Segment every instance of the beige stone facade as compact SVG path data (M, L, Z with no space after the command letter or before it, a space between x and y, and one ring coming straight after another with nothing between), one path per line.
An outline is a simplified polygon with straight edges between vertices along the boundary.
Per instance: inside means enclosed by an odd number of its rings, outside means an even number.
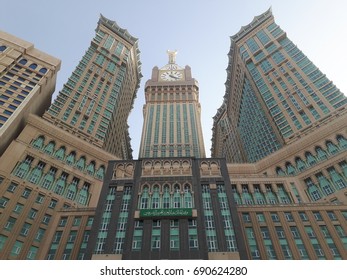
M35 48L33 44L23 40L0 30L0 114L1 118L0 123L0 157L10 143L21 131L24 127L26 118L30 113L38 115L42 115L49 106L51 102L52 95L55 89L56 77L61 65L60 60Z
M127 119L141 78L137 40L113 21L101 16L96 30L96 34L88 50L55 100L47 110L55 83L55 74L60 65L59 61L34 51L42 59L47 59L47 76L41 79L35 93L43 99L36 103L41 111L35 111L35 105L22 116L23 127L18 126L19 135L8 144L0 160L0 259L83 259L88 237L88 231L92 224L95 208L98 202L108 162L120 158L132 158L132 153L128 131ZM26 60L18 63L26 65L21 72L34 68L28 61L27 54ZM64 248L56 245L58 241L64 242ZM34 48L28 44L27 49ZM0 60L4 57L0 52Z

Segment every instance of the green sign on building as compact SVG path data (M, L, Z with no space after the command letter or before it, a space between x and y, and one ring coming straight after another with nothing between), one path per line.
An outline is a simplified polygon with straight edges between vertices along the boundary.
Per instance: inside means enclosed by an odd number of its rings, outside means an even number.
M144 209L140 210L140 218L144 218L161 217L192 217L192 209L190 208L171 208L169 209Z

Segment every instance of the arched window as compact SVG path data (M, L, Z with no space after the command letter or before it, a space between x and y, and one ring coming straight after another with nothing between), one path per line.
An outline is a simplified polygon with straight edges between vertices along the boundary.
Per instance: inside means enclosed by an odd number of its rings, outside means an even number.
M22 59L18 62L23 65L27 64L28 61L26 59Z
M83 156L82 155L76 163L76 167L80 170L82 171L86 168L85 167L86 158Z
M88 165L86 170L89 175L93 176L95 171L95 162L93 161L91 161L89 165Z
M291 203L290 197L289 196L285 189L285 188L282 184L278 184L280 185L277 185L278 189L278 195L282 203L286 204Z
M33 69L33 70L37 68L37 64L36 63L32 63L29 67L29 68Z
M317 186L312 182L311 178L309 178L304 180L308 189L308 192L312 200L315 201L321 199L321 194Z
M171 202L170 189L169 185L165 184L167 185L164 185L163 192L163 208L171 208Z
M44 176L41 183L41 187L46 188L44 189L49 189L51 188L53 183L55 179L56 168L55 170L55 168L51 168L49 172L45 175Z
M193 198L191 191L191 188L189 184L185 184L184 187L184 198L183 196L184 202L184 208L192 208L194 207Z
M285 167L286 165L287 174L290 175L294 175L296 172L295 168L293 166L290 162L286 162Z
M276 167L276 174L280 176L285 176L286 175L284 171L283 171L281 167Z
M343 161L339 163L340 167L341 167L346 178L347 178L347 162L345 161Z
M77 202L83 205L87 205L88 201L89 194L89 190L90 184L86 182L84 182L84 184L82 188L79 192L77 201L79 201Z
M139 202L140 202L139 208L142 209L148 209L149 205L149 188L147 185L143 187L142 194L141 193L140 198Z
M266 199L267 200L269 204L277 204L278 202L278 201L277 197L273 191L271 184L266 184L265 187L266 187L266 191L265 195Z
M321 189L324 191L325 195L329 195L333 193L335 191L328 180L322 173L318 173L316 176L317 178Z
M65 157L65 150L66 150L64 146L61 147L56 151L54 156L58 159L61 160L63 160Z
M44 152L50 155L52 155L54 151L55 147L55 142L53 141L51 141L45 146L44 151Z
M53 190L56 194L61 195L63 195L65 191L66 184L67 174L63 172L55 184L53 188Z
M310 152L306 152L305 154L306 160L307 163L311 166L315 164L316 164L317 160L316 159Z
M347 149L347 141L342 135L338 135L337 138L338 143L339 147L343 149Z
M19 163L14 172L14 175L20 178L24 178L28 173L31 167L31 164L33 160L33 158L29 156L27 156L25 160Z
M96 173L96 177L101 180L105 179L104 178L105 172L105 168L102 164L102 167L101 165Z
M43 162L39 162L39 163L31 172L28 177L28 181L31 183L36 184L40 181L43 171L42 170L45 165Z
M66 163L69 165L74 165L75 161L75 158L76 154L73 150L66 158Z
M77 191L77 187L79 180L76 178L75 177L69 185L67 189L66 197L71 200L74 200L76 196Z
M42 149L44 142L45 139L44 136L40 136L38 137L33 141L32 146L37 149Z
M177 184L176 183L174 187L173 204L173 208L180 208L181 206L181 199L180 186Z
M47 68L42 67L39 71L40 73L45 74L47 72Z
M295 160L297 170L302 171L306 168L306 164L305 163L300 157L296 157Z
M247 184L243 184L242 187L242 197L245 204L254 204L254 202L252 196L249 192L248 186Z
M336 154L339 150L337 146L330 141L327 141L326 144L327 149L330 154L332 155Z
M336 189L342 189L347 187L347 183L345 179L338 173L334 167L329 167L328 170L331 180L333 183Z
M156 209L160 208L160 196L159 187L160 186L156 185L153 187L153 191L151 201L151 208Z
M318 147L315 148L315 149L317 156L318 159L321 160L327 159L327 154L322 148L318 146Z

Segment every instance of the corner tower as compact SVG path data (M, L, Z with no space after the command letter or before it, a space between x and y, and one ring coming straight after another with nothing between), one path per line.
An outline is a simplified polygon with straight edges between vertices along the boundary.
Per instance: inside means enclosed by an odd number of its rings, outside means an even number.
M167 51L169 58L168 64L160 68L154 66L151 79L146 82L145 89L145 95L146 103L143 108L144 120L139 157L189 157L193 156L199 158L205 157L205 151L202 132L201 119L201 109L199 101L199 86L197 81L192 77L191 70L189 66L182 67L176 64L176 51Z
M317 128L332 121L346 110L347 98L288 37L285 31L276 24L271 9L254 18L251 23L241 28L239 32L231 37L231 46L228 54L229 60L227 71L226 91L223 103L214 119L212 153L213 157L226 157L227 161L235 163L244 162L256 162L275 152L281 148L296 142Z
M128 131L127 120L133 105L142 75L139 58L138 39L130 35L128 31L119 27L117 23L100 14L95 36L83 57L44 117L48 121L90 143L120 158L132 158L132 153Z

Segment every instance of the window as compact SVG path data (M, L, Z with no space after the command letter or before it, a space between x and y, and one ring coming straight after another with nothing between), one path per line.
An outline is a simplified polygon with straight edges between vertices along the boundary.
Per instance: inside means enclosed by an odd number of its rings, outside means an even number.
M56 206L58 201L54 199L51 199L50 203L48 207L52 209L54 209Z
M279 222L280 220L278 215L276 214L278 213L271 213L271 217L273 222Z
M81 217L75 217L73 224L73 226L79 226L81 222Z
M62 227L64 227L66 225L67 221L67 217L62 217L59 222L59 226Z
M34 69L38 68L37 67L37 64L34 63L30 65L29 68Z
M8 231L12 231L13 228L16 221L16 219L12 217L8 217L10 218L8 219L6 225L5 223L4 229Z
M313 212L314 218L315 216L316 221L322 221L323 219L320 213L321 212Z
M50 222L51 216L52 215L46 214L45 214L43 218L42 223L46 224L47 226L49 222Z
M14 210L13 211L18 214L20 214L22 211L24 207L24 205L19 203L17 203Z
M285 239L285 236L284 231L282 227L276 227L276 232L279 239Z
M284 214L286 218L287 221L290 222L294 221L292 214L288 212L285 212Z
M297 227L291 226L293 227L290 227L291 232L294 238L295 239L299 239L300 237L299 231L298 231Z
M36 203L42 204L44 200L45 196L42 194L38 194L38 195L36 199Z
M24 224L21 230L20 235L25 236L27 236L29 232L29 230L31 226L32 225L28 223L24 223Z
M250 222L250 217L249 213L243 213L242 215L243 217L243 221L246 222Z
M265 218L263 214L262 213L258 213L256 214L257 216L257 220L260 222L265 222Z
M13 182L11 182L7 190L7 191L12 193L16 190L17 186L19 185Z
M15 257L16 257L20 254L23 244L23 242L17 240L13 246L13 248L12 248L10 256Z
M20 64L25 65L27 62L27 60L25 59L21 59L19 62Z
M26 189L23 191L22 197L26 198L27 199L29 197L32 190L28 188L24 188Z
M37 212L37 210L32 208L29 212L28 214L28 218L31 219L35 219L37 215L38 210Z
M305 212L299 212L299 215L302 221L308 221L308 218Z
M0 208L5 208L5 207L9 200L8 198L3 197L1 198L0 199Z

